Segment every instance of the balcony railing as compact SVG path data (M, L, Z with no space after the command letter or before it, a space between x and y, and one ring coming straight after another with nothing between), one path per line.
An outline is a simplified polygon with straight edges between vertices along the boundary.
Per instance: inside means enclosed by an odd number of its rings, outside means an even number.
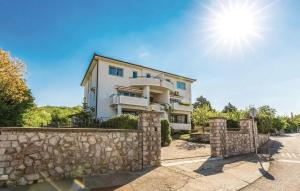
M130 85L133 86L148 86L146 85L152 86L156 86L166 88L172 91L176 90L175 89L174 84L172 82L168 81L165 79L158 77L152 77L141 76L134 78L130 78Z
M116 105L120 104L129 105L140 106L147 107L148 105L148 99L143 97L134 97L122 95L116 94L114 94L110 96L111 98L111 105Z
M171 104L171 106L173 110L184 111L189 111L189 112L193 111L193 107L190 103L190 105L178 103L176 102L175 102Z

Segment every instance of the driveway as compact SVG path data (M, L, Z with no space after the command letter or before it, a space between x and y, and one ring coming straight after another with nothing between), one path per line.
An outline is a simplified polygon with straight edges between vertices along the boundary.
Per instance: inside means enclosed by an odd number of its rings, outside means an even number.
M244 189L242 191L263 191L267 190L282 191L300 191L300 146L299 148L300 142L300 134L288 134L282 136L276 137L272 137L273 143L271 146L271 151L274 155L273 154L274 161L272 161L269 172L270 176L268 177L263 177Z
M170 145L166 147L162 147L161 152L161 160L167 160L185 158L189 158L203 156L210 156L210 146L209 144L195 143L189 142L182 140L173 140Z

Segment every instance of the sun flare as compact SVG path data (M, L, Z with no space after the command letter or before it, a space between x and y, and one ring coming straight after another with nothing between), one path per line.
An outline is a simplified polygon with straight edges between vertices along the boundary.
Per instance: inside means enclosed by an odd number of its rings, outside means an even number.
M206 36L211 47L212 44L214 48L222 48L223 51L229 51L231 52L242 51L246 48L252 48L253 43L259 40L263 39L263 33L266 28L264 20L266 16L267 5L260 5L258 1L252 0L215 0L210 6L206 7L208 13L205 19L205 30L207 34Z

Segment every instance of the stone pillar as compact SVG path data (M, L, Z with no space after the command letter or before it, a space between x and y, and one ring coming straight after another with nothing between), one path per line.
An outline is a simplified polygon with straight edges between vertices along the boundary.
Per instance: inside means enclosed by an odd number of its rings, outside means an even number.
M210 130L210 137L211 155L213 157L226 157L226 133L227 129L226 124L226 120L225 118L217 117L209 120Z
M138 125L140 130L142 131L141 135L142 145L142 168L152 167L154 166L158 166L160 165L161 153L161 131L160 116L160 112L144 111L139 114L139 123Z
M241 119L240 122L240 126L241 130L239 131L246 133L250 134L249 135L249 142L250 142L249 146L250 152L255 152L254 140L256 142L256 146L258 146L258 138L256 121L253 126L252 123L252 119ZM254 132L253 130L254 127Z

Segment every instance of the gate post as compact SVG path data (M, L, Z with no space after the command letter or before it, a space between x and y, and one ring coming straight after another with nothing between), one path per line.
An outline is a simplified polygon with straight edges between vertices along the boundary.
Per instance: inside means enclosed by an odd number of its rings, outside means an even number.
M254 141L256 144L256 149L258 146L258 142L257 125L255 121L253 125L252 119L241 119L240 122L240 127L242 132L245 132L249 134L250 152L255 152L255 148Z
M141 157L142 169L145 168L149 167L158 166L160 165L161 153L161 128L160 117L160 113L156 112L148 111L143 111L139 114L138 127L141 131L142 131L140 140L142 149L141 150Z
M212 118L209 120L210 132L210 137L211 155L213 157L221 157L223 158L227 156L226 153L226 134L227 128L226 123L226 119L221 117L215 117L217 118Z

